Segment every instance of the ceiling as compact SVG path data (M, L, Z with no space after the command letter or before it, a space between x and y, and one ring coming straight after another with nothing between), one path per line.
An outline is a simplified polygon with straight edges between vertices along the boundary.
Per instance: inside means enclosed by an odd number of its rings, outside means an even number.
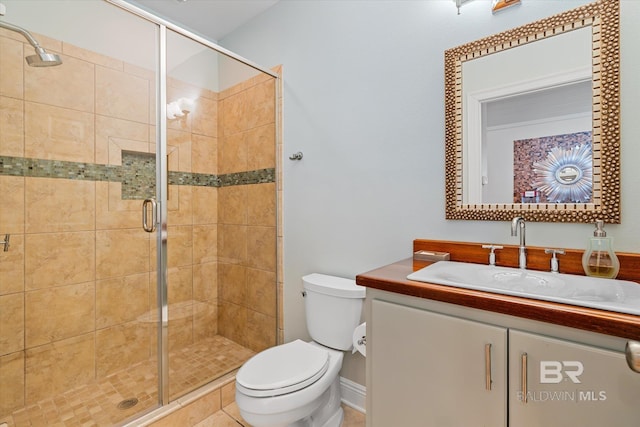
M541 90L537 90L513 96L500 98L486 103L487 112L487 127L507 126L525 122L549 120L560 117L583 115L592 113L593 92L591 79L552 87Z
M142 0L127 0L127 1L186 29L217 41L275 4L279 0Z

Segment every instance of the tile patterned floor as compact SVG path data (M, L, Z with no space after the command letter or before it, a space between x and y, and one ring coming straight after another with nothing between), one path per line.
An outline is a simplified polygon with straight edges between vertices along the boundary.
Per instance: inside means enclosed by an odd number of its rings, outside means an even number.
M362 413L350 407L343 405L343 408L345 412L345 416L343 422L342 427L365 427L365 414Z
M217 412L194 426L192 427L251 427L247 422L243 420L235 403L234 403L223 408L223 410ZM345 415L341 427L365 427L365 415L348 406L343 405Z
M9 427L46 426L66 427L85 426L113 426L145 410L153 408L157 401L157 365L155 360L150 360L144 363L136 364L125 371L114 374L102 380L77 388L17 410L10 414L0 416L0 426L4 421ZM172 399L192 390L239 367L255 353L221 336L215 336L171 354L169 358L170 384L170 395ZM118 403L129 398L138 398L138 403L130 409L118 409Z

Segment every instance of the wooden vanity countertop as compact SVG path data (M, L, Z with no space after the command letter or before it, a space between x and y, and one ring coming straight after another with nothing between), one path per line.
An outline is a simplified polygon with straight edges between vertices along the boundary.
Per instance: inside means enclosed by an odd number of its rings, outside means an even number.
M423 298L498 313L610 335L627 339L640 340L640 316L525 298L408 280L406 277L414 271L429 264L424 262L419 266L414 268L414 261L410 258L356 276L356 283L362 286L414 297Z

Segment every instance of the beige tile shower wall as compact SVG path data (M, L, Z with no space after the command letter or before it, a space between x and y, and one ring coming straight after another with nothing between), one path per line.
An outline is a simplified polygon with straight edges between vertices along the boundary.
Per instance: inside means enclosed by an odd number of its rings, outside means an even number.
M109 374L132 363L147 359L156 353L155 311L156 299L156 276L155 237L142 231L140 221L141 200L122 200L120 183L64 179L0 176L0 235L11 233L11 250L0 253L0 415L53 394ZM23 59L27 48L21 36L0 29L0 156L23 157L121 166L121 150L155 153L155 93L152 72L38 35L45 48L63 55L63 66L51 68L28 68ZM218 327L218 224L218 189L207 187L170 186L169 195L169 282L171 347L216 334ZM218 161L218 94L170 80L169 98L197 94L195 112L169 123L169 170L216 174Z
M220 310L219 321L219 330L221 334L255 351L260 351L276 344L277 313L276 308L277 289L276 276L276 183L257 184L221 187L218 193L218 247L219 259L218 274ZM259 76L235 86L221 93L219 99L219 137L218 166L219 173L230 173L276 167L275 78Z
M168 224L168 264L169 328L169 350L174 351L200 339L215 335L218 331L217 250L217 210L218 188L192 186L174 186L169 187ZM168 136L169 171L217 174L217 164L218 94L189 85L168 77L167 98L169 102L184 97L193 98L197 93L196 108L191 113L167 122ZM155 240L152 244L152 256L155 257ZM170 357L170 369L176 369Z

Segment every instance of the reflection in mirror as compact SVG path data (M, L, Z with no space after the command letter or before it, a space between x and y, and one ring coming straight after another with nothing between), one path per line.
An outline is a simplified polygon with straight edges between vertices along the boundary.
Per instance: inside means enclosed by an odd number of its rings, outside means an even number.
M571 147L577 144L591 144L591 78L583 83L565 85L487 102L482 107L482 128L480 132L482 141L475 142L480 145L481 169L476 176L473 171L473 163L469 160L463 187L467 189L464 194L465 203L520 203L521 192L537 189L533 184L533 163L542 160L555 146ZM482 197L473 198L474 191Z
M489 203L520 203L520 193L512 191L516 172L512 166L519 162L514 149L515 141L540 137L545 135L567 133L591 129L592 74L591 69L592 27L587 26L582 28L521 46L516 49L509 49L467 61L462 64L462 109L464 122L462 139L464 172L463 181L463 202L476 204ZM532 182L528 182L523 186L531 187ZM537 189L526 187L526 191Z
M447 219L509 220L515 216L523 216L526 220L591 222L599 218L607 222L619 222L619 74L619 0L601 0L594 3L499 34L445 51L446 154L446 171Z
M592 151L590 143L566 148L558 146L551 149L544 160L533 164L535 177L533 184L535 191L541 193L539 202L558 203L590 203L592 199Z

